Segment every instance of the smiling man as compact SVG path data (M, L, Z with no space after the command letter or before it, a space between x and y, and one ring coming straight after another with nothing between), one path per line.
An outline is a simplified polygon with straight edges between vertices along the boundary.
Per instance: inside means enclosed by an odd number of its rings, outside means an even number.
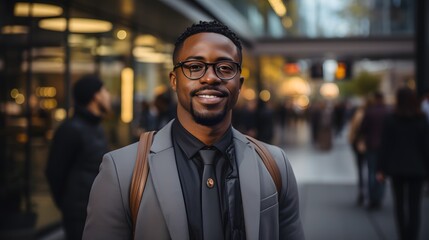
M266 145L280 171L282 187L278 192L274 181L255 149L246 137L231 126L232 110L237 101L240 90L244 80L241 74L242 50L240 41L230 29L220 23L214 21L195 24L190 27L178 38L173 55L174 70L169 74L171 87L177 94L177 117L155 134L148 160L150 169L138 214L134 234L129 203L130 185L137 152L137 144L133 144L105 155L91 192L84 235L84 239L157 239L198 239L210 240L229 239L233 240L250 239L304 239L299 213L298 193L294 173L282 149L271 145Z

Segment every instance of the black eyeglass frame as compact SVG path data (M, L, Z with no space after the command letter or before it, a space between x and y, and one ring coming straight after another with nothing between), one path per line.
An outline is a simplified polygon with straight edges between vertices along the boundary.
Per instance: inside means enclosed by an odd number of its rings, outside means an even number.
M240 74L242 70L241 68L241 64L237 62L228 60L219 61L211 63L207 63L203 61L199 60L186 60L188 61L179 62L175 65L174 66L173 70L174 70L180 67L184 76L191 80L197 80L204 76L205 75L207 71L209 66L213 66L214 71L216 76L220 79L224 81L227 81L233 79L240 71ZM205 65L205 69L203 74L201 76L194 78L192 78L188 77L183 68L184 65L189 62L197 62L201 63ZM228 78L220 77L217 72L215 66L221 63L232 63L236 65L237 65L237 70L238 70L232 77Z

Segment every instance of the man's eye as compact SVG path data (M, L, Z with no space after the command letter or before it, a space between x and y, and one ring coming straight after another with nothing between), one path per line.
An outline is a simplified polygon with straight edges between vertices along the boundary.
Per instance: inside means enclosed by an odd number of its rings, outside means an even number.
M186 66L190 71L195 72L203 70L204 66L200 64L190 64Z
M222 65L218 65L217 68L217 69L222 72L226 72L233 71L234 70L233 66L226 64L220 64Z

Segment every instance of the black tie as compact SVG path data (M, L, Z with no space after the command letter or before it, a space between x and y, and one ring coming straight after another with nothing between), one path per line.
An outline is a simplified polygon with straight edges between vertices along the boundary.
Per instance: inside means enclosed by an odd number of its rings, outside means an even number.
M203 230L204 240L220 240L224 238L223 235L221 213L218 192L218 185L217 180L215 174L215 163L216 149L203 149L199 151L199 152L204 164L203 174L201 187L202 201L202 208Z

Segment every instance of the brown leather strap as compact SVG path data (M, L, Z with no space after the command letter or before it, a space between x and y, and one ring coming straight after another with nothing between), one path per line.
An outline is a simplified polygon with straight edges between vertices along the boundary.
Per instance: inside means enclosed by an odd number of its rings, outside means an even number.
M270 152L268 150L263 144L263 143L256 139L252 137L248 136L246 136L248 140L252 143L257 153L261 158L263 162L270 174L276 186L278 194L280 195L282 184L280 172L278 167Z
M134 168L133 173L130 191L130 206L133 228L133 234L135 230L135 226L142 196L145 186L149 171L148 159L148 155L150 151L150 148L152 144L153 138L155 131L151 131L149 132L145 132L140 135L140 140L138 145L137 156Z

